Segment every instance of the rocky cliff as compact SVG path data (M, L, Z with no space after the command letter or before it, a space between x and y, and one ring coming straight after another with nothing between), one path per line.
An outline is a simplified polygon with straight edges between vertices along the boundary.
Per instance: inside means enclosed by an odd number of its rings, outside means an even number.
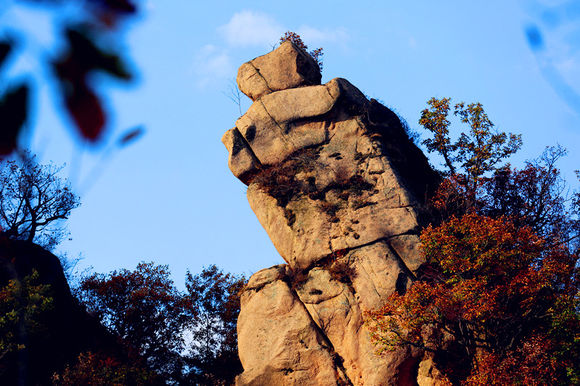
M370 100L347 80L338 77L321 86L320 72L313 58L288 41L274 51L240 66L237 79L240 90L253 100L251 107L221 139L229 151L229 166L233 174L248 186L247 195L251 207L286 263L259 271L252 276L242 296L238 325L239 355L245 371L236 379L238 385L334 385L339 384L376 385L431 383L429 361L423 360L421 352L405 348L378 356L363 322L363 312L380 307L393 291L405 291L422 261L419 251L418 233L426 221L424 207L425 199L437 184L438 178L421 151L413 144L396 114L375 100Z

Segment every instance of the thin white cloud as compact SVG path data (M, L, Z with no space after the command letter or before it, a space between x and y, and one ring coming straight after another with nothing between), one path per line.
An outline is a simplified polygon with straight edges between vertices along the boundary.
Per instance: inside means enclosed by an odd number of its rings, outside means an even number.
M194 71L198 78L198 86L204 87L216 80L221 80L230 78L235 69L232 64L231 59L226 50L212 45L205 45L198 53L194 62Z
M283 33L290 30L294 31L300 35L303 40L309 47L314 48L330 43L344 45L350 38L345 28L320 29L307 25L302 25L298 29L288 28L280 23L271 16L267 14L260 12L245 10L234 14L228 23L218 28L218 30L225 39L228 44L232 46L269 46L278 42Z
M580 74L580 45L574 41L569 39L571 31L578 31L577 27L572 27L568 25L563 25L557 30L545 31L543 38L545 42L545 48L541 51L539 56L541 65L552 65L570 85L578 90L577 92L580 93L580 79L578 75Z
M577 58L573 57L566 57L564 58L559 58L559 60L554 60L554 64L557 69L562 72L568 72L573 71L578 68L578 65Z
M577 54L566 57L557 57L553 59L553 64L557 71L559 72L569 85L569 86L574 88L580 96L580 54Z
M224 37L229 45L236 46L267 46L276 43L285 30L283 26L281 25L269 15L263 13L251 11L242 11L234 14L228 23L218 28L218 30Z
M303 41L311 48L317 48L326 44L330 43L342 45L349 40L349 36L345 28L323 29L323 30L306 25L301 25L296 32L300 35Z
M218 27L217 31L224 40L221 44L214 45L210 44L203 47L196 56L194 63L193 71L198 79L198 86L203 87L227 79L231 79L235 74L236 67L232 63L238 52L237 48L260 47L266 53L267 49L278 43L281 36L288 30L292 30L299 34L310 49L325 47L330 44L344 47L350 38L345 28L323 29L315 28L307 25L303 25L297 29L288 28L279 22L275 18L268 14L256 11L244 10L234 14L226 24Z

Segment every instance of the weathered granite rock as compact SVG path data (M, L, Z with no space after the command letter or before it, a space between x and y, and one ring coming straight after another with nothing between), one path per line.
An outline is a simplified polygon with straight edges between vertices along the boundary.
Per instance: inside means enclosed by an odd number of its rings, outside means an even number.
M340 365L336 363L332 348L325 336L322 334L304 305L289 286L287 282L286 266L282 265L260 271L252 276L241 298L242 309L238 320L238 336L240 359L245 370L237 380L237 384L252 385L275 385L298 384L335 385L337 380L344 379Z
M254 101L262 96L272 92L307 85L313 85L320 84L321 78L320 70L318 65L312 57L292 43L288 41L280 45L276 50L272 52L254 59L242 65L239 69L237 77L237 82L241 91Z
M247 182L247 177L249 173L260 168L261 164L254 154L252 150L248 145L246 141L237 128L233 128L225 133L222 139L222 141L228 150L229 154L230 154L228 162L231 172L244 182Z
M419 350L401 349L382 355L377 355L363 319L365 312L380 307L394 291L405 292L423 261L420 251L419 231L426 222L425 201L440 180L421 151L413 144L396 114L376 101L368 99L348 81L338 78L322 85L303 75L309 72L294 64L299 52L294 46L287 44L266 55L243 65L238 76L239 87L256 101L222 139L229 152L229 166L233 174L248 185L247 194L250 205L280 254L288 264L260 271L252 277L242 296L241 312L238 321L239 351L244 371L237 379L237 384L285 384L297 385L320 384L387 385L427 383L436 378L436 371Z
M436 367L434 362L432 358L427 357L421 361L418 368L417 385L420 386L446 386L451 385L447 379Z

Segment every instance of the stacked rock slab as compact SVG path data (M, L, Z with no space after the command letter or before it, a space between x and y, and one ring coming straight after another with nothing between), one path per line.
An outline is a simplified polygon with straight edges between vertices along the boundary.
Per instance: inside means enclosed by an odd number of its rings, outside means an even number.
M412 143L398 117L390 110L373 99L369 100L347 80L338 78L321 85L318 66L311 57L289 41L274 51L242 65L238 74L238 87L254 101L250 108L221 139L229 151L229 166L233 174L248 186L247 195L250 205L280 254L287 263L260 271L252 276L242 296L238 327L239 353L244 371L236 380L238 385L334 385L338 384L375 385L430 384L429 361L423 361L419 351L404 348L378 356L363 322L363 312L379 308L394 291L404 292L423 260L419 252L419 231L424 222L424 201L439 181L422 152Z

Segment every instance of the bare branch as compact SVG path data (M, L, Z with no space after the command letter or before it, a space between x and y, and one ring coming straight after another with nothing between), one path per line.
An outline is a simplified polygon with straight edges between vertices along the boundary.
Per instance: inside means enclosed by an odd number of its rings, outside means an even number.
M34 156L28 153L24 153L20 163L13 161L5 161L0 164L0 179L2 186L0 193L0 226L8 237L29 240L49 249L55 246L64 233L64 227L58 220L67 219L71 211L79 205L77 196L72 193L67 182L60 179L57 174L62 169L53 165L41 165L37 164Z

